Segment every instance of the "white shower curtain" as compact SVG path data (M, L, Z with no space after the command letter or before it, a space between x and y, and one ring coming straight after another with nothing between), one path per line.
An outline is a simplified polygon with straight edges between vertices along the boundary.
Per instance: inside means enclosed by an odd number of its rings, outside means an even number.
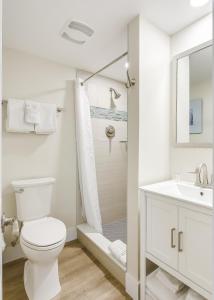
M88 224L94 228L99 232L102 233L102 225L98 194L96 173L95 160L93 140L92 127L90 113L90 107L89 100L85 91L85 87L80 84L81 80L77 78L75 88L76 93L75 98L75 106L76 128L76 133L77 147L78 159L79 177L82 202L86 219Z

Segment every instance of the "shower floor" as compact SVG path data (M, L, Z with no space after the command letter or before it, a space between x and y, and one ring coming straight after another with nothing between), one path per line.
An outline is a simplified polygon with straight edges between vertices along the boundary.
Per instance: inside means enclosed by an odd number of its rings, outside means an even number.
M103 235L108 239L111 241L120 240L124 242L125 243L127 243L127 223L126 219L120 219L122 220L115 221L111 223L105 224L103 224Z

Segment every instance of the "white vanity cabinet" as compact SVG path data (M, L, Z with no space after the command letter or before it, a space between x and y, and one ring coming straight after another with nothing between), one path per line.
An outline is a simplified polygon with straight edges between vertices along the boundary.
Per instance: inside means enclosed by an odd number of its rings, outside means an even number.
M147 251L152 254L163 262L167 264L176 269L178 265L178 261L177 252L175 248L176 246L176 235L178 224L177 207L171 204L163 202L163 201L156 199L149 198L149 200L147 203Z
M190 203L186 203L177 199L151 193L146 191L141 191L141 206L141 282L146 280L146 260L148 259L154 263L167 271L208 299L211 299L212 287L212 213L211 209L206 208ZM144 293L144 288L141 289Z
M179 208L179 230L178 234L180 235L179 240L178 250L179 258L178 270L185 276L202 287L210 291L212 290L212 216L202 213L193 211L189 209Z

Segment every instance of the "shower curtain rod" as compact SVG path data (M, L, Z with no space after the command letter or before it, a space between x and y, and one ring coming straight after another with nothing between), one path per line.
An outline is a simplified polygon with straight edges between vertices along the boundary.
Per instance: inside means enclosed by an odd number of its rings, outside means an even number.
M128 55L128 52L124 52L124 53L109 63L94 73L83 81L82 80L81 85L83 85L89 80L93 77L101 72L115 63L120 60L124 57Z

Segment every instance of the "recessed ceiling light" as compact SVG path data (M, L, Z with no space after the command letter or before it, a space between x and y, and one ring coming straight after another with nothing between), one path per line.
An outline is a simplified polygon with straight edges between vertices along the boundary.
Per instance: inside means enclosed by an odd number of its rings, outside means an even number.
M207 4L210 0L190 0L190 5L193 7L201 7Z
M125 64L125 68L128 69L129 67L129 63L127 61Z

